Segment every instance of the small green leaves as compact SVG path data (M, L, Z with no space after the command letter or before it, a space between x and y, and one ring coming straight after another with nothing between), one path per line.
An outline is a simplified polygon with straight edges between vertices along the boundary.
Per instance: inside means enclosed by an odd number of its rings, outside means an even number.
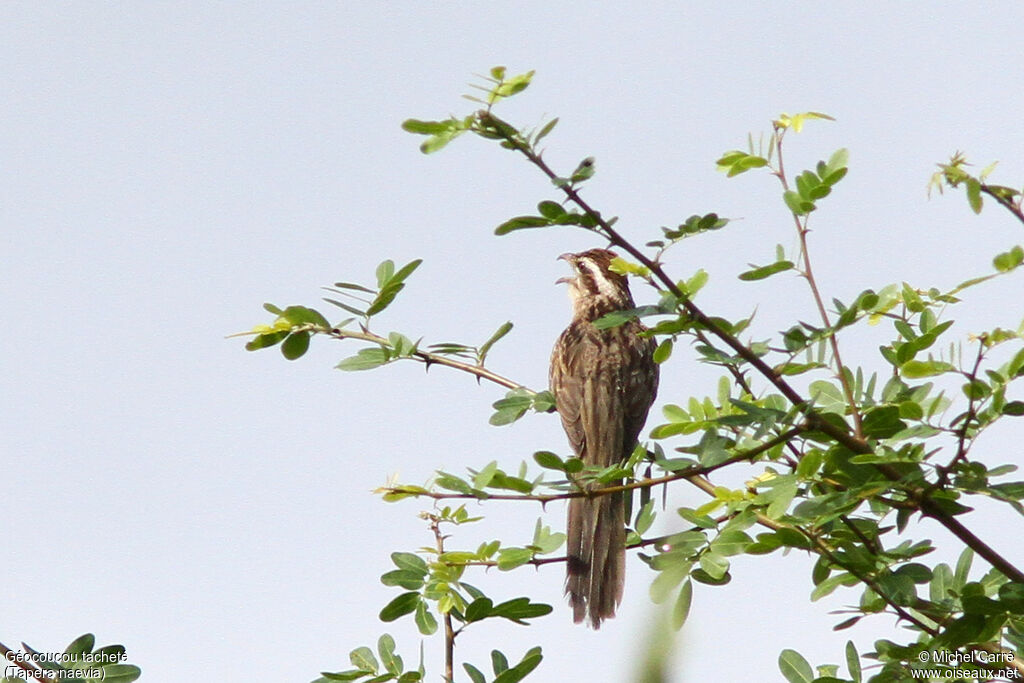
M454 139L465 132L470 128L472 117L461 120L453 118L442 121L424 121L413 119L408 119L402 123L402 128L406 131L411 133L430 136L420 146L421 153L430 154L441 149Z
M488 598L484 597L475 600L467 607L465 615L467 622L479 621L488 618L504 618L519 624L526 625L526 619L536 618L550 613L554 610L550 605L539 603L531 603L527 597L516 598L496 605Z
M596 171L595 160L593 157L585 157L578 165L569 178L570 184L575 184L586 181L593 177Z
M543 126L533 137L532 144L535 145L542 139L552 132L552 131L560 120L556 117Z
M987 194L1019 216L1021 203L1021 191L1006 186L986 184L986 179L996 166L995 161L975 176L967 172L966 167L970 166L962 152L957 151L948 163L938 164L939 170L931 177L928 188L930 193L932 189L936 189L941 193L945 185L954 188L961 184L965 186L967 201L974 214L979 214L983 207L983 195Z
M945 361L933 360L922 361L916 360L910 360L900 366L900 372L902 376L911 379L917 379L939 375L950 372L954 372L956 369L953 365Z
M726 172L727 177L732 177L740 174L755 168L760 168L768 165L768 159L761 156L755 155L740 151L736 150L726 153L716 161L717 170Z
M386 260L379 265L377 271L378 286L379 290L366 312L367 318L384 310L404 287L404 280L422 263L422 259L415 259L401 268L398 272L394 272L394 265L392 261Z
M335 368L345 371L360 371L372 369L382 365L390 361L391 357L387 349L379 347L377 348L370 348L360 349L355 356L350 357L342 360Z
M793 269L794 265L792 261L783 260L764 266L755 266L751 263L752 269L742 273L738 276L740 280L748 281L752 281L764 279L778 273Z
M1007 252L998 254L993 260L993 264L997 271L1004 273L1014 270L1024 262L1024 248L1017 245Z
M519 216L508 220L498 226L495 230L495 235L502 236L514 231L529 228L546 227L552 224L551 220L542 216Z
M247 351L253 351L273 346L279 343L286 338L289 334L288 330L278 330L270 332L266 332L259 334L247 343L245 347Z
M287 360L294 360L305 354L309 347L311 332L328 332L331 328L330 323L317 310L301 306L290 306L283 310L272 304L266 303L264 309L277 316L271 325L258 325L253 330L257 335L247 343L245 348L250 351L271 347L283 341L281 352Z
M688 237L706 232L720 229L730 222L729 219L719 217L717 213L709 213L702 216L692 215L674 229L665 227L661 228L664 235L670 242L676 242ZM661 247L665 245L664 241L649 242L647 246L654 246Z
M483 100L470 96L463 96L467 99L485 104L490 107L505 98L510 97L526 89L529 85L535 72L533 70L507 78L507 69L503 65L490 68L488 76L480 76L487 85L470 84L473 88L485 92Z
M791 129L796 133L801 132L805 122L809 120L821 120L836 121L833 117L827 114L819 112L805 112L793 115L782 114L773 123L776 128L783 129Z
M376 290L357 284L346 282L336 282L333 287L324 287L328 291L342 295L363 304L364 308L330 298L324 300L366 320L387 308L405 286L405 280L422 264L422 259L415 259L396 271L394 262L387 259L378 265L375 272L377 283ZM368 300L359 296L363 293L373 295L373 298Z
M321 672L321 677L313 683L325 683L329 681L355 681L369 677L374 681L396 681L400 683L416 683L422 681L425 674L421 661L418 669L406 671L404 661L395 651L396 647L394 639L390 634L384 634L378 639L377 650L380 660L369 647L358 647L350 652L350 663L356 668L340 672Z
M489 421L492 426L503 426L517 421L532 405L533 399L531 394L521 389L508 391L506 397L495 402L493 406L496 412L492 415Z
M847 149L841 149L832 154L828 162L821 161L817 163L816 170L806 170L797 176L795 180L796 190L791 189L784 191L783 198L787 206L794 215L801 216L805 215L816 209L816 202L830 194L833 186L845 177L848 170L847 166L849 155Z

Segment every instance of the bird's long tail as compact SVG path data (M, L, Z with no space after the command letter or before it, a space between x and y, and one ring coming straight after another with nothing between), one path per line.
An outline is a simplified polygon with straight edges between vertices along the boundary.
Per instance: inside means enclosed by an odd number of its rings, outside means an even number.
M588 615L593 628L598 629L604 619L613 617L623 594L625 570L625 537L624 500L621 493L592 498L573 498L569 503L567 531L568 541L568 562L566 590L576 623L582 622Z

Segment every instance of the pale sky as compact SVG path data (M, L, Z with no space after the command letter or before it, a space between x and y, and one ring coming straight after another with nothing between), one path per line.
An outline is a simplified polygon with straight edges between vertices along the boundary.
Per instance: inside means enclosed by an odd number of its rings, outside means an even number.
M961 149L980 167L1000 159L993 181L1019 187L1024 181L1024 65L1019 36L1024 10L1019 3L648 3L633 6L584 3L19 3L0 7L0 235L7 334L2 335L0 434L6 498L0 576L0 643L56 651L87 630L102 644L122 643L147 680L313 680L319 672L349 669L348 651L390 631L407 662L417 659L420 639L409 619L382 625L376 614L398 591L379 584L392 552L431 544L417 500L385 505L370 492L395 472L403 482L424 483L436 468L460 472L495 460L511 470L537 450L569 451L556 417L532 415L508 428L486 422L502 390L455 372L401 363L363 374L331 369L359 345L317 339L306 358L289 364L275 350L252 354L228 335L270 320L261 303L312 305L339 320L319 288L338 280L370 282L379 260L425 261L375 329L433 341L481 342L506 319L516 328L490 355L491 368L537 389L545 388L549 349L570 316L555 255L602 244L569 228L493 237L493 227L557 195L549 183L519 158L479 139L465 138L427 158L401 120L468 114L467 84L496 64L537 72L533 86L497 112L522 127L559 115L545 158L566 174L586 155L598 162L584 195L639 244L693 214L714 211L737 220L724 231L676 247L667 265L680 278L706 268L712 278L700 301L709 312L738 318L758 308L755 330L765 337L814 311L801 281L783 275L755 285L734 276L795 242L777 183L765 173L726 179L713 162L783 112L824 111L837 118L789 138L787 163L793 171L847 147L851 173L813 217L815 266L828 299L896 281L947 288L991 269L991 256L1022 241L1021 226L993 207L974 217L960 193L926 197L933 166ZM853 590L810 606L810 560L734 557L733 582L723 589L696 585L691 618L678 640L674 682L781 680L775 661L781 648L799 649L813 664L840 663L849 637L865 652L877 638L896 636L886 616L836 634L834 610L856 599ZM532 628L490 623L466 631L456 657L484 668L492 646L517 659L532 645L544 645L546 661L528 680L629 681L656 609L646 595L653 573L631 557L621 615L597 632L573 624L562 597L563 567L480 574L469 580L503 599L526 595L556 607ZM1021 323L1019 275L971 291L954 335ZM529 543L538 506L470 506L486 522L461 530L450 543L472 549L484 538ZM681 344L665 374L649 428L660 422L660 406L714 393L718 375ZM1019 518L971 518L1010 559L1024 560ZM673 509L703 503L703 494L681 483L654 531L684 528ZM851 339L846 360L875 364L883 333ZM1015 425L984 442L992 466L1020 456L999 447L1022 435ZM440 680L439 636L425 642L429 680ZM552 505L544 521L561 530L565 506ZM930 524L914 537L945 538Z

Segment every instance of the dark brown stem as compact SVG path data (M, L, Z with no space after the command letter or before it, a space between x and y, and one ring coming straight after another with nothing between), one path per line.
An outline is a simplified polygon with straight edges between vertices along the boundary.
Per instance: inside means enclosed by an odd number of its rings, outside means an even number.
M450 613L446 612L443 616L445 642L444 646L445 660L445 669L444 680L448 683L454 683L454 647L456 635ZM437 516L429 515L430 528L434 535L439 556L444 553L444 542L445 538L440 529L440 520Z
M985 184L981 184L980 190L994 199L998 203L1009 211L1022 223L1024 223L1024 213L1019 202L1014 202L997 191L990 186Z

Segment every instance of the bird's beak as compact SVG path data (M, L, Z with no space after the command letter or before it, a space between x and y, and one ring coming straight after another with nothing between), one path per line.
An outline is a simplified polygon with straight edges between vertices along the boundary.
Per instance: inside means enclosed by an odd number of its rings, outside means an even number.
M556 260L563 260L572 265L575 254L566 252L558 256ZM575 280L575 276L570 277L563 277L556 280L554 284L567 284L572 282Z

